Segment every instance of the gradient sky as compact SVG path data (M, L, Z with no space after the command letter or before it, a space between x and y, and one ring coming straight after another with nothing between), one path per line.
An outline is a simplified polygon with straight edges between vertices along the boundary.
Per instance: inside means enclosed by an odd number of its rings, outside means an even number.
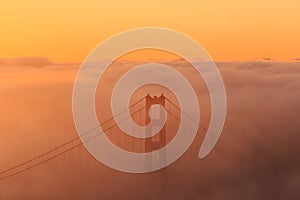
M294 0L251 0L228 0L224 1L206 0L181 1L171 0L88 0L82 1L72 0L2 0L0 6L0 171L4 170L49 150L77 136L72 113L72 94L74 81L81 62L97 44L115 34L136 27L153 26L169 28L179 31L197 40L208 52L216 62L224 81L227 98L227 113L225 125L218 144L206 159L199 160L197 156L205 133L200 131L189 150L176 162L163 170L152 173L137 175L121 173L106 167L94 159L83 146L32 170L0 182L0 199L14 200L35 199L51 200L56 199L88 200L111 199L179 199L226 200L252 199L261 200L300 199L299 187L300 183L300 128L299 123L300 111L300 50L300 0ZM99 105L104 102L101 98L111 98L106 92L112 89L119 76L137 62L133 59L140 56L155 57L157 52L150 50L120 56L120 66L124 67L107 70L96 95L96 108L109 107L110 103ZM206 128L209 123L210 103L204 82L184 61L176 58L161 63L172 66L187 77L197 94L201 107L201 119ZM271 58L277 61L267 62L272 59L259 60L262 58Z
M0 25L1 29L0 46L0 57L30 56L46 56L55 61L82 61L89 52L99 43L111 35L133 28L147 26L159 26L174 29L192 37L205 47L214 60L248 60L269 57L279 60L288 60L300 57L300 25L300 16L299 12L300 1L294 0L283 1L279 0L267 0L263 1L257 0L250 1L240 0L214 1L210 0L200 1L195 0L189 1L153 0L149 1L143 0L119 1L114 0L106 1L88 0L84 1L58 0L49 1L29 0L25 1L15 0L1 1L0 12Z

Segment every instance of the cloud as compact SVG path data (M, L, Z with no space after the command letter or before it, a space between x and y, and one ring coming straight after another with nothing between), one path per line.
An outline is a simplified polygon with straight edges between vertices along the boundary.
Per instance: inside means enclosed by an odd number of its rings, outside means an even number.
M295 58L293 59L291 60L293 61L300 61L300 58Z
M264 61L275 61L275 59L269 57L260 58Z
M7 58L0 58L0 65L3 66L25 66L40 67L51 65L53 64L48 58L44 57L35 57L31 56L33 57L25 57Z
M208 157L202 160L198 159L197 155L202 139L198 137L187 152L177 161L165 169L160 171L141 175L134 175L117 172L104 166L91 157L87 151L82 147L78 149L29 172L5 181L0 181L0 199L10 199L14 200L25 199L121 199L205 199L209 200L230 199L299 199L300 195L298 188L300 183L300 160L299 156L300 148L300 128L299 124L300 112L300 62L272 62L250 61L248 62L217 62L225 83L228 101L228 113L223 133L216 147ZM0 168L4 169L54 147L76 136L72 115L72 87L79 64L73 64L73 69L69 70L71 64L58 64L42 59L38 61L34 59L32 64L27 60L23 66L21 62L9 61L23 69L1 72L0 87L1 98L0 103L0 151ZM196 89L202 88L198 81L197 76L181 59L172 65L185 70ZM117 71L106 80L108 85L118 75ZM39 69L30 67L24 70L24 66L37 66L40 62ZM200 93L201 98L207 98L207 93ZM2 67L8 66L1 59ZM124 66L131 64L125 61Z
M8 71L17 73L21 71L28 71L33 69L31 68L38 68L36 69L46 68L50 68L50 71L65 70L70 70L77 69L80 65L80 63L67 62L65 63L57 63L53 62L46 57L30 56L26 56L28 57L22 57L4 58L0 58L0 71Z

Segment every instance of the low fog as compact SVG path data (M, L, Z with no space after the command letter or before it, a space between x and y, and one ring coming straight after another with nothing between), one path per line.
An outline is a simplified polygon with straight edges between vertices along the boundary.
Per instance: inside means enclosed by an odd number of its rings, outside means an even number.
M215 148L206 158L198 160L198 152L202 141L202 137L196 137L191 147L180 159L164 169L156 172L144 174L128 174L116 171L105 166L94 159L82 146L56 159L23 173L5 180L0 181L0 199L11 200L35 200L71 199L75 200L88 199L188 199L214 200L267 199L300 199L299 187L300 183L300 127L299 123L300 115L300 62L249 61L247 62L220 62L216 63L223 77L227 95L228 104L227 116L223 132ZM79 63L54 63L45 58L29 57L31 58L0 59L0 171L4 170L61 144L77 136L72 116L72 89ZM182 61L178 60L172 63L182 68L187 67ZM192 70L190 76L192 84L197 85L193 78ZM203 98L207 98L207 94L203 94Z

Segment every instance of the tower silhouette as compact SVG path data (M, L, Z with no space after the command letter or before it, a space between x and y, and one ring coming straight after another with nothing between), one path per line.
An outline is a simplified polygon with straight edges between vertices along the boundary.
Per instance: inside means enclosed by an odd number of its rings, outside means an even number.
M146 124L149 124L151 119L152 125L152 126L147 127L146 130L149 134L152 130L158 128L160 123L160 121L163 116L165 105L165 97L162 93L162 95L158 97L157 96L151 97L149 94L145 97L146 101L146 114L145 121L146 119ZM166 145L167 138L166 137L166 125L164 125L160 132L156 135L152 137L149 139L145 140L145 152L152 152L160 149ZM151 155L151 160L146 161L146 166L151 166L154 162L158 162L163 163L161 162L166 162L166 152L165 150L161 150L158 158L153 158ZM149 112L150 109L152 105L156 104L160 105L164 108L160 108L159 115L157 118L154 118L150 119Z

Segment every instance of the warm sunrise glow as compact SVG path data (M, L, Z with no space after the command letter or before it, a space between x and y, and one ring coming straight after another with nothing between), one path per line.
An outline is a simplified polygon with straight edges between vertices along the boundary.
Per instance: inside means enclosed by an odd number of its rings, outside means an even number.
M300 122L300 0L106 0L2 0L0 4L0 200L110 200L114 199L169 200L235 200L239 199L264 200L300 200Z
M140 0L133 0L128 3L124 1L98 1L94 0L80 1L65 0L61 1L40 1L34 0L22 1L13 0L1 2L0 11L1 15L0 20L1 33L0 42L0 53L2 57L37 55L45 56L54 61L82 61L89 52L99 43L112 35L128 29L147 26L156 26L174 29L192 37L202 44L211 55L214 60L248 60L268 57L280 60L289 60L299 57L300 41L300 29L299 25L300 17L298 13L300 2L295 0L285 1L261 1L257 0L251 1L230 0L224 1L173 1L169 0L163 1L154 0L150 1Z

